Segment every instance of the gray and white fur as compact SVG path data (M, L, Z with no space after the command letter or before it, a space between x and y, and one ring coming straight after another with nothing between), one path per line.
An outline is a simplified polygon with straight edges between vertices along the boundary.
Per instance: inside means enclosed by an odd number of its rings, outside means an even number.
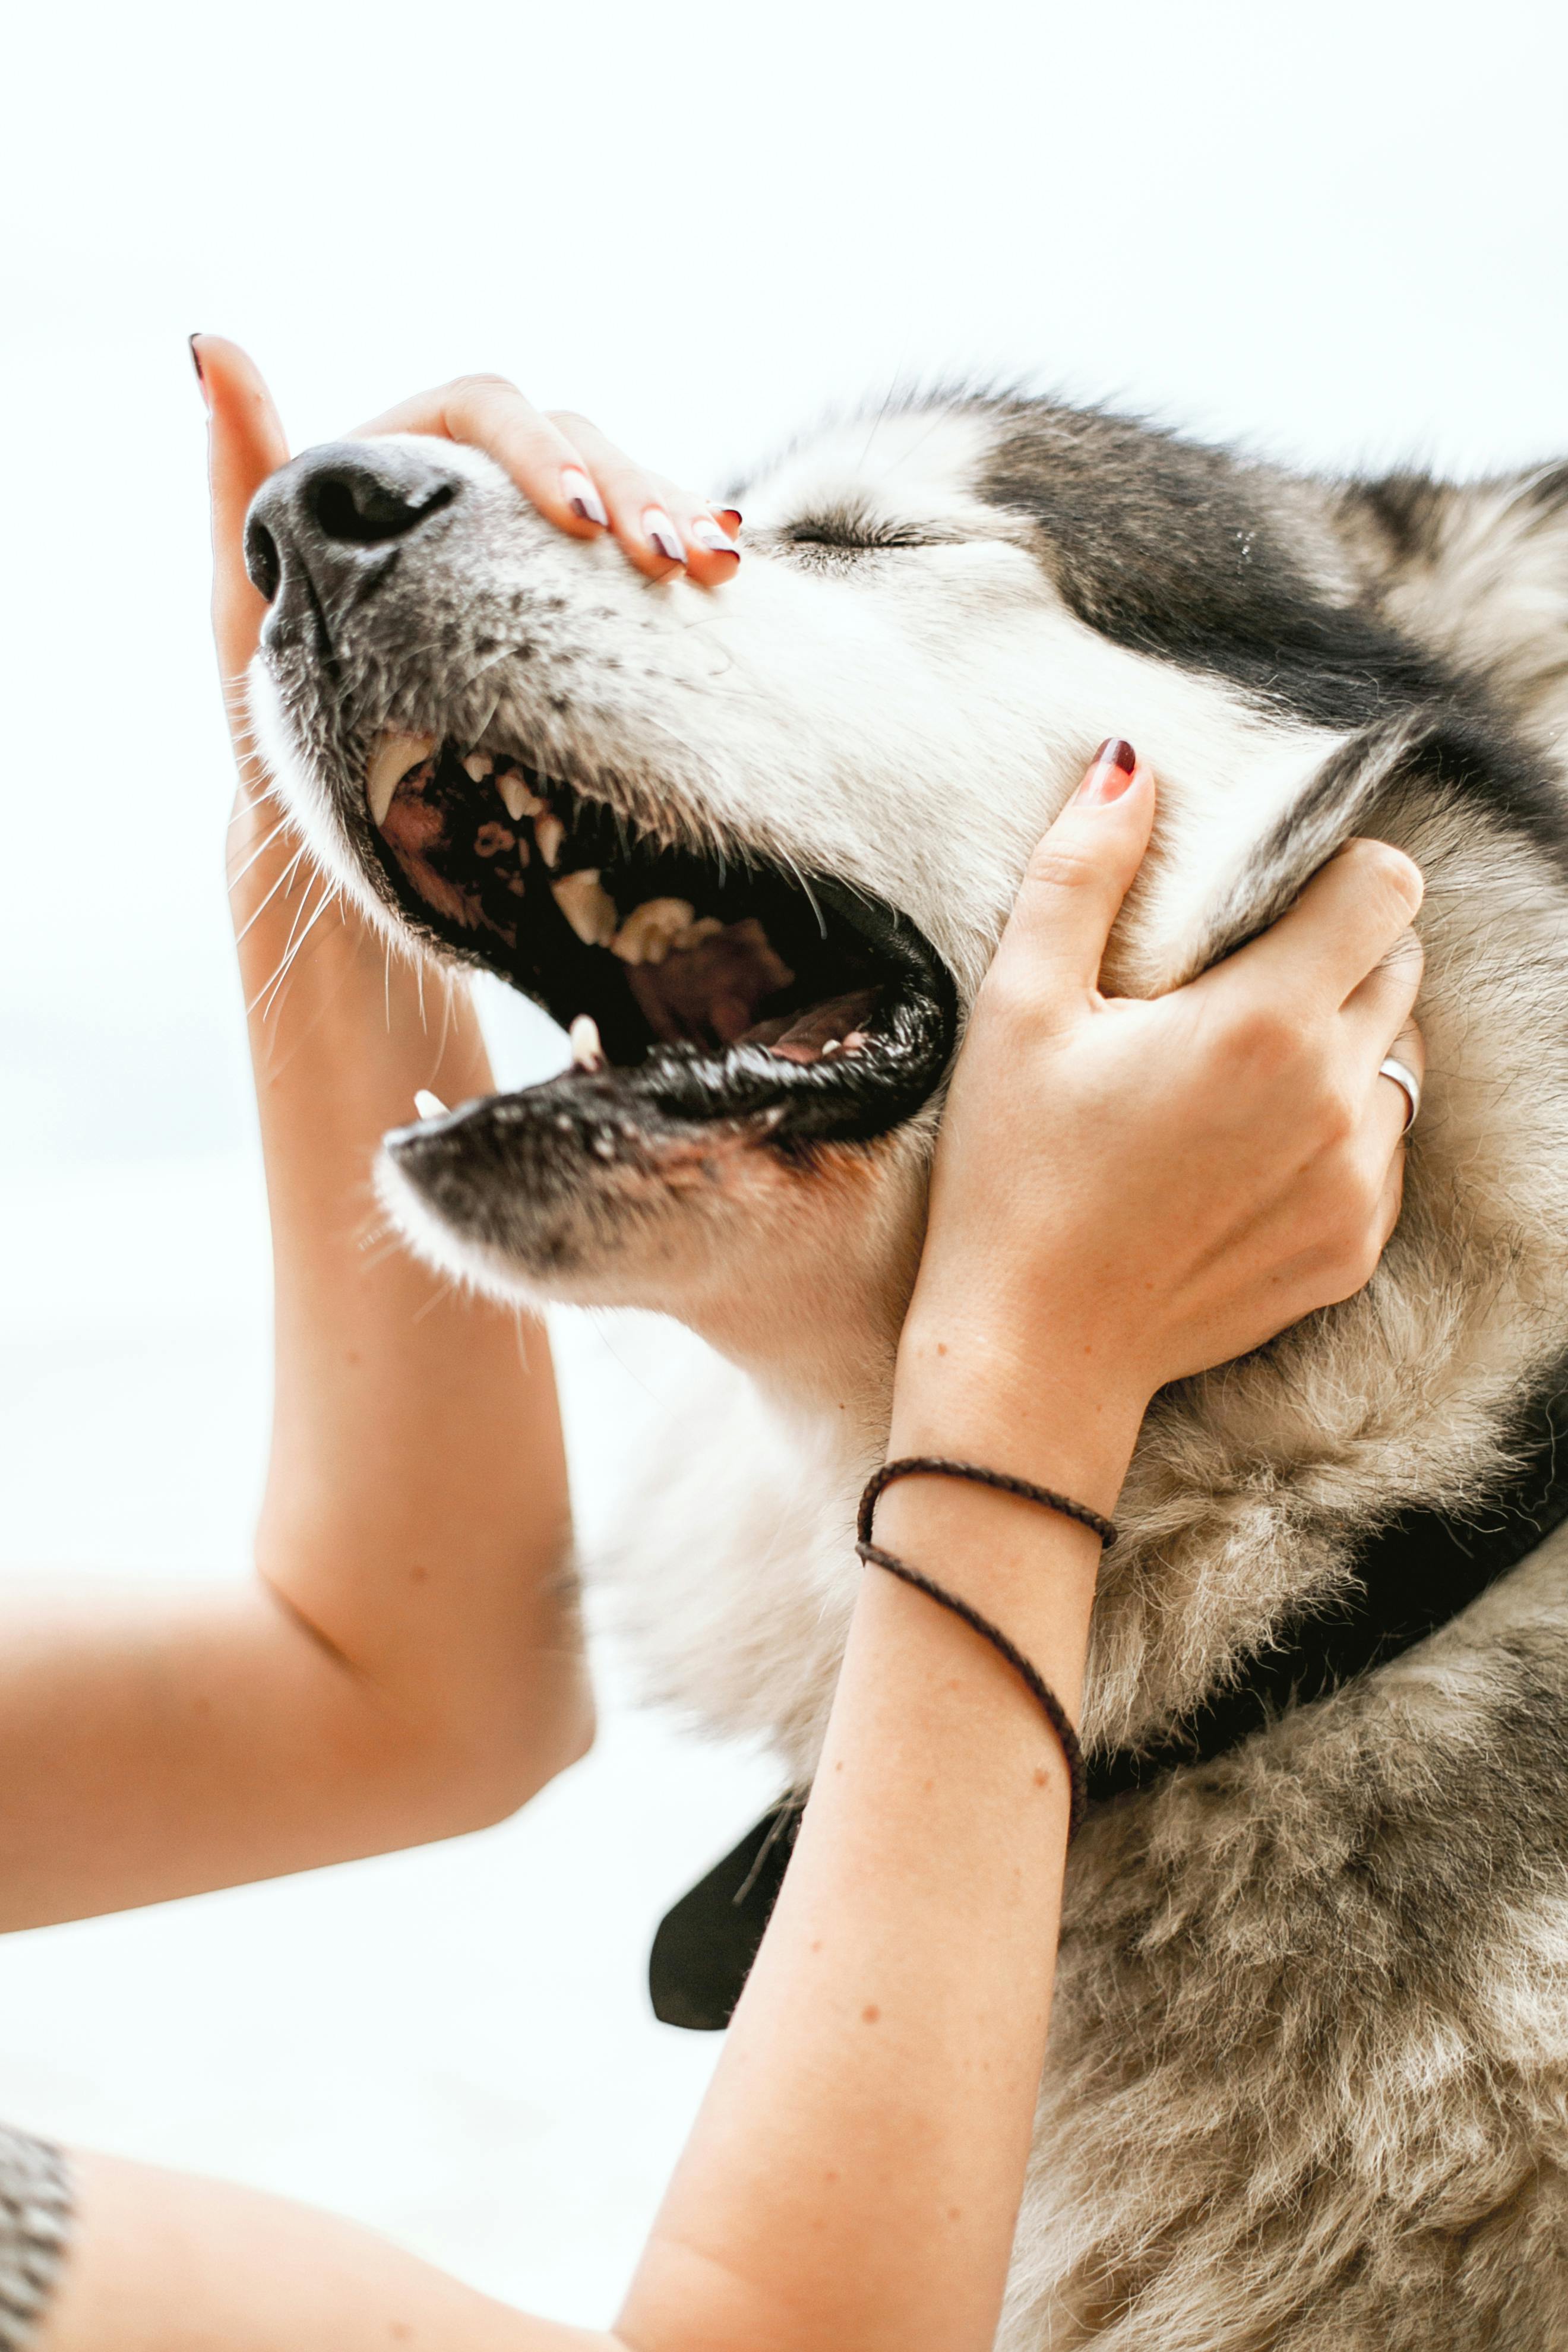
M1152 1740L1309 1601L1343 1588L1352 1543L1406 1503L1475 1511L1508 1474L1519 1402L1568 1348L1568 469L1477 484L1320 482L1047 401L951 397L815 434L747 487L741 576L721 593L641 581L612 549L549 533L487 459L441 447L455 493L383 577L313 562L313 627L279 628L255 678L257 716L289 806L332 873L400 939L452 952L392 895L367 841L363 761L380 730L511 741L637 822L844 880L911 919L972 1002L1030 848L1104 735L1131 738L1161 780L1158 840L1115 936L1110 982L1141 993L1173 986L1259 927L1352 832L1395 841L1424 868L1427 1083L1399 1229L1369 1287L1258 1353L1159 1397L1130 1471L1097 1608L1084 1730L1091 1748ZM1101 1809L1074 1849L1051 2050L1002 2337L1006 2352L1479 2352L1568 2344L1568 1537L1546 1546L1436 1637L1207 1764ZM936 1099L886 1136L790 1160L762 1145L715 1156L701 1178L592 1158L574 1137L424 1189L391 1170L385 1193L416 1249L501 1295L657 1307L691 1324L717 1354L636 1496L636 1529L611 1565L651 1693L719 1731L767 1734L792 1783L809 1782L856 1584L851 1501L883 1442L895 1333L918 1248Z

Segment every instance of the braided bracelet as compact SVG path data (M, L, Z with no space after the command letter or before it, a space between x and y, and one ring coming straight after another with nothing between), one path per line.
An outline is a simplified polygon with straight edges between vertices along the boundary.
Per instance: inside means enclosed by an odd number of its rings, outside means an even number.
M1015 1671L1037 1703L1058 1738L1068 1767L1071 1789L1068 1831L1069 1840L1079 1829L1087 1804L1081 1747L1075 1729L1059 1700L1033 1664L998 1627L973 1607L871 1541L875 1504L887 1486L904 1477L925 1475L952 1477L988 1486L1051 1509L1089 1528L1107 1549L1117 1538L1113 1522L1067 1496L1003 1473L941 1457L906 1457L886 1463L873 1474L863 1492L858 1507L857 1553L863 1563L877 1566L925 1594L957 1617L991 1645Z

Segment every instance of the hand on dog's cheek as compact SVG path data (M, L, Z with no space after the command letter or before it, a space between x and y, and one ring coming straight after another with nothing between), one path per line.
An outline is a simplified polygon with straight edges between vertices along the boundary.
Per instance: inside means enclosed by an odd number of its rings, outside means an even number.
M1407 858L1378 843L1353 843L1320 872L1274 929L1185 987L1153 1001L1107 998L1098 985L1109 934L1147 847L1154 814L1154 779L1142 764L1107 795L1080 790L1033 858L960 1053L936 1154L927 1241L900 1346L893 1449L966 1454L1110 1509L1147 1402L1160 1386L1254 1349L1289 1324L1361 1288L1374 1269L1397 1203L1403 1103L1376 1068L1407 1022L1421 971L1418 948L1396 957L1420 898L1420 877Z

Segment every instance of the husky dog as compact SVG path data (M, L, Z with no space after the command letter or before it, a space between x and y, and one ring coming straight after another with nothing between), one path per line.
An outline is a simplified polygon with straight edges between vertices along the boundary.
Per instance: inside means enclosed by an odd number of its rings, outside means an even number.
M262 737L289 806L324 865L394 935L442 960L491 970L576 1027L574 1065L549 1083L466 1106L387 1139L383 1192L416 1249L497 1295L662 1308L713 1343L713 1396L681 1401L624 1571L653 1690L721 1729L770 1735L796 1788L809 1783L854 1591L851 1497L879 1454L945 1069L1030 849L1105 735L1130 737L1160 778L1157 839L1113 937L1108 986L1164 991L1252 935L1352 833L1396 842L1424 868L1427 1080L1398 1230L1368 1287L1246 1360L1160 1394L1130 1470L1096 1612L1084 1731L1090 1754L1153 1748L1295 1625L1342 1599L1368 1537L1413 1505L1478 1523L1516 1471L1521 1409L1556 1381L1568 1334L1568 467L1472 485L1308 480L1110 415L1030 400L941 397L818 433L748 487L741 574L720 593L637 577L612 544L565 541L472 450L408 437L316 449L275 476L252 509L247 555L271 606L254 687ZM1119 2352L1456 2352L1568 2341L1568 1530L1422 1642L1209 1758L1097 1808L1073 1852L1053 2039L1001 2341Z

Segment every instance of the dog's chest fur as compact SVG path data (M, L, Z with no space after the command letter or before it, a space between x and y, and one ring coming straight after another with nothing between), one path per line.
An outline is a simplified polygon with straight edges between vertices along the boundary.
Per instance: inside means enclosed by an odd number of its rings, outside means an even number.
M1408 1659L1290 1717L1228 1757L1104 1811L1074 1852L1052 2047L1004 2339L1016 2351L1089 2342L1110 2352L1242 2352L1240 2347L1549 2347L1568 2336L1568 1625L1559 1539ZM1096 1623L1086 1732L1101 1748L1154 1737L1305 1601L1331 1595L1346 1575L1347 1535L1415 1498L1461 1512L1481 1501L1505 1468L1510 1412L1568 1340L1568 916L1561 862L1541 840L1440 786L1394 742L1269 842L1247 842L1245 906L1205 908L1206 931L1161 948L1171 978L1271 909L1358 819L1408 848L1428 873L1423 1016L1433 1072L1397 1238L1371 1291L1264 1354L1160 1400L1130 1475ZM794 1783L810 1780L855 1589L851 1499L878 1443L875 1412L851 1433L715 1366L689 1424L715 1432L700 1452L668 1447L615 1580L652 1692L721 1729L771 1737ZM1568 552L1558 483L1543 478L1458 493L1396 482L1317 507L1368 604L1469 673L1552 762L1568 742Z

